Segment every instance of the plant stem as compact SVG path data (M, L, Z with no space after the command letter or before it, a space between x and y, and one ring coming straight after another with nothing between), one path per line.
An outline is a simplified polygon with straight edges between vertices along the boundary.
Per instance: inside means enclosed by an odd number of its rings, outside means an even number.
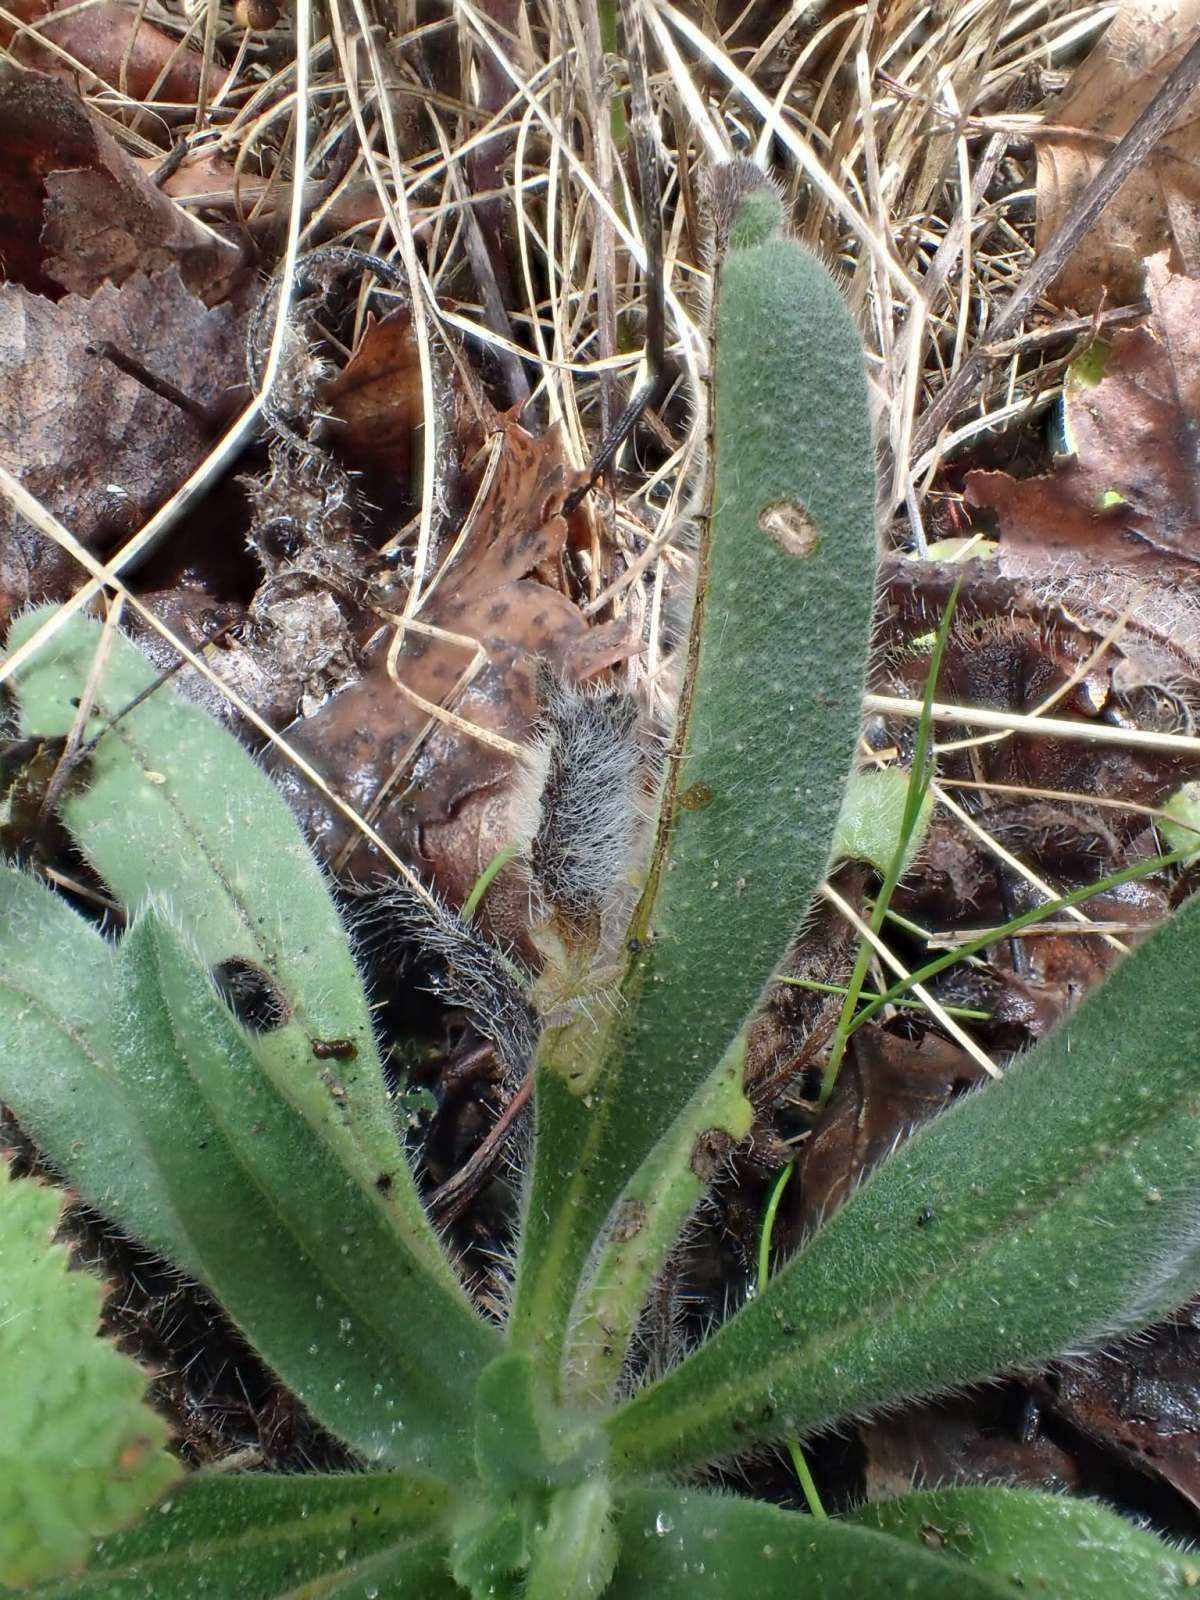
M883 883L871 911L869 926L873 934L879 933L893 893L905 866L909 846L933 774L929 753L932 734L932 711L939 674L962 581L960 576L951 590L938 629L925 682L921 717L919 721L899 839ZM823 1110L832 1094L853 1027L860 997L872 954L871 944L865 939L860 945L833 1039L818 1098L818 1108Z
M464 922L472 922L481 902L497 875L519 852L519 845L511 843L502 847L493 857L479 875L461 909L461 915Z
M847 986L781 975L776 981L785 985L820 992L845 996L848 992ZM970 1020L992 1021L992 1013L986 1011L964 1007L945 1006L944 1011L949 1015ZM925 1009L920 1000L903 1000L895 1003L904 1008L919 1010ZM881 998L876 992L863 991L858 998L869 1000Z
M627 1185L614 1215L621 1221L604 1245L571 1333L567 1364L572 1392L590 1399L611 1393L618 1380L651 1285L705 1191L724 1139L731 1146L749 1133L753 1114L743 1094L745 1032L741 1033L717 1069L651 1151Z
M768 1199L759 1243L757 1289L760 1294L765 1289L770 1275L770 1249L775 1220L783 1193L793 1173L795 1163L789 1163L778 1176ZM800 1444L796 1439L787 1439L786 1444L792 1464L811 1514L819 1520L827 1520L828 1515L825 1511L809 1466Z

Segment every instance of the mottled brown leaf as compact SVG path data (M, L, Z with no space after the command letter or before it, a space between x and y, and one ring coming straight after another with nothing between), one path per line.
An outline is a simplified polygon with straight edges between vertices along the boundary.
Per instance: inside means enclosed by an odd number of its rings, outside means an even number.
M236 216L235 192L249 233L256 238L276 233L290 206L290 188L236 164L214 147L201 146L158 184L160 192L173 199L206 197L210 209ZM342 182L332 200L324 204L320 220L312 235L313 244L351 230L367 222L377 222L385 215L378 191L368 177ZM326 178L308 180L305 195L306 209L311 209L328 194ZM134 158L150 177L162 167L162 156Z
M970 504L996 512L1002 533L1001 559L1004 571L1029 576L1061 571L1064 564L1196 581L1200 573L1200 282L1171 275L1161 254L1146 266L1151 312L1147 325L1116 333L1098 383L1076 375L1069 381L1066 403L1070 440L1075 453L1049 473L1019 481L999 472L968 473L965 486Z
M408 631L395 666L405 687L513 743L526 738L536 716L532 658L542 656L570 678L585 678L635 653L640 645L623 624L590 627L569 593L560 565L568 529L561 505L578 478L565 464L557 431L536 439L510 420L503 423L503 449L497 472L472 514L472 533L461 552L444 569L418 620L467 642ZM482 868L511 838L512 758L457 729L437 724L413 760L413 746L427 723L426 712L406 698L386 673L390 634L378 639L367 653L362 681L332 698L318 713L288 729L288 737L322 772L341 796L366 813L384 784L400 769L404 778L376 825L394 848L420 863L450 900L461 901ZM325 854L333 859L352 838L350 828L284 763L278 775ZM383 866L371 850L361 845L349 858L350 871L364 879ZM455 697L459 677L470 666L477 642L485 656L469 686Z
M1116 1350L1081 1359L1062 1369L1049 1402L1057 1413L1089 1437L1143 1471L1170 1484L1194 1509L1200 1509L1200 1305L1194 1304L1175 1320Z
M137 273L119 288L106 284L88 301L69 294L57 305L14 284L0 285L0 456L25 486L89 547L102 554L135 530L196 466L212 442L197 420L107 362L87 353L88 346L107 339L143 362L148 369L186 383L192 397L203 405L221 399L243 372L239 321L229 305L210 309L187 290L174 270L151 279ZM45 598L61 598L82 575L74 562L43 540L6 504L0 508L0 611Z
M155 188L147 175L94 119L71 88L40 73L19 71L11 67L0 71L0 242L7 279L56 298L62 289L89 296L105 281L121 283L134 272L153 274L175 265L187 286L211 301L223 298L241 259L236 248L189 216Z
M330 443L351 466L388 473L395 480L408 485L412 475L414 442L423 417L420 368L410 311L401 307L377 321L371 316L358 346L344 368L325 386L323 406L334 420Z
M868 1500L878 1500L945 1483L1009 1483L1056 1492L1079 1488L1080 1468L1068 1451L1040 1431L1035 1407L1021 1417L1019 1392L1007 1390L974 1391L967 1396L904 1408L898 1416L877 1418L859 1428L864 1454L864 1486Z
M984 1072L959 1046L928 1032L915 1039L896 1036L883 1027L868 1025L855 1034L826 1115L802 1150L798 1163L797 1199L788 1213L788 1226L805 1232L837 1208L870 1170L890 1153L900 1139L944 1108L956 1094L980 1082Z
M1037 245L1040 250L1191 43L1200 25L1200 0L1126 0L1099 42L1079 68L1063 97L1047 108L1046 119L1051 126L1037 141ZM1128 179L1080 245L1057 282L1052 295L1060 305L1091 312L1103 302L1121 304L1140 297L1144 259L1167 246L1174 270L1200 274L1200 107L1194 94L1159 144ZM1078 134L1057 132L1063 128L1080 130Z

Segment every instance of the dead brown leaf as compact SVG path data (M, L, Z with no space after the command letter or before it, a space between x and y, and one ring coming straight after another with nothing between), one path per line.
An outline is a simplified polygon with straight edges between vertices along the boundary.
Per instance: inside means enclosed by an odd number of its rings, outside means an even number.
M928 1031L916 1039L896 1035L881 1026L869 1025L855 1034L826 1115L802 1150L798 1163L798 1205L788 1210L787 1225L805 1233L836 1209L862 1180L914 1127L938 1114L959 1092L980 1082L984 1073L959 1046ZM926 1225L917 1214L913 1226Z
M71 0L12 0L10 11L23 22L40 21L36 33L23 33L12 45L12 59L71 82L90 73L102 83L137 100L178 103L188 109L197 101L202 61L197 50L170 36L136 10L109 0L81 8ZM229 74L217 61L210 65L208 93L213 96L223 87ZM10 45L15 31L11 24L0 23L0 46ZM70 60L38 43L39 36L53 42ZM71 12L60 19L53 15L60 10Z
M227 296L241 259L239 250L174 205L95 120L72 89L42 74L10 68L0 68L0 150L0 246L6 278L56 299L63 289L87 296L105 282L121 283L136 271L148 275L176 266L186 285L212 303Z
M498 470L474 514L474 534L445 571L418 620L443 636L408 630L395 667L400 683L426 700L449 707L471 725L516 743L526 738L536 716L532 659L541 656L573 680L587 678L636 652L639 645L624 623L590 627L570 595L560 562L569 530L560 508L579 476L565 464L557 431L536 439L510 419L503 424L503 451ZM286 733L290 741L320 769L337 793L368 815L383 785L402 772L402 781L376 825L392 847L421 865L448 898L460 903L484 866L511 838L512 758L458 729L436 723L413 761L413 750L430 719L387 674L391 630L367 651L363 678ZM349 826L284 762L277 776L322 850L332 859L352 837ZM365 879L384 865L363 842L349 858L350 872ZM485 657L468 686L455 697L455 689L475 653L477 643Z
M323 405L333 420L332 444L351 466L384 473L395 483L410 484L413 466L413 445L422 421L422 393L416 341L409 310L400 307L378 321L371 317L351 358L324 390Z
M1037 142L1037 248L1041 250L1091 179L1196 37L1200 21L1200 0L1126 0L1101 40L1077 70L1063 98L1046 109L1049 124L1081 130L1076 134L1048 130ZM1144 263L1149 255L1168 248L1173 270L1200 276L1200 110L1194 95L1159 145L1124 184L1071 259L1052 292L1057 303L1083 312L1138 299Z
M1014 1392L993 1390L905 1408L897 1418L881 1417L859 1427L864 1453L864 1485L867 1499L874 1501L908 1493L915 1487L930 1487L948 1483L994 1483L998 1481L1056 1492L1079 1487L1081 1472L1072 1455L1038 1429L1036 1411L1030 1409L1027 1427L1022 1427Z
M290 207L290 185L277 173L264 178L243 167L239 168L215 148L203 147L188 156L156 186L171 199L202 199L207 201L206 209L239 217L256 241L277 232ZM321 216L311 235L314 243L351 231L367 222L377 222L385 215L378 191L368 177L339 184L336 194L326 205L328 179L310 180L305 187L305 210L310 213L320 203L324 204ZM161 155L150 158L134 158L150 177L163 165ZM419 236L425 223L414 219L414 232Z
M1194 1303L1173 1321L1114 1351L1101 1353L1063 1367L1046 1402L1088 1437L1119 1454L1142 1471L1171 1485L1195 1509L1200 1509L1200 1343L1200 1304Z
M242 340L238 317L229 305L208 309L172 270L151 278L137 273L119 287L104 285L87 301L70 294L56 305L16 284L0 284L0 455L22 483L92 550L102 554L133 532L194 468L212 443L199 421L89 351L88 347L107 339L143 362L151 372L185 378L192 397L203 405L221 400L242 374ZM82 574L74 562L31 530L6 503L0 510L0 613L28 602L63 597Z
M1094 719L1116 714L1145 724L1155 693L1127 676L1133 648L1149 650L1161 608L1146 603L1123 635L1118 652L1110 651L1077 682L1067 685L1098 648L1116 613L1082 618L1061 602L1067 560L1053 552L1044 554L1032 546L1039 573L1054 573L1051 600L1021 578L997 573L995 562L960 564L884 562L884 625L891 630L892 647L878 656L873 682L885 691L920 699L928 660L904 646L916 634L936 625L955 577L963 581L939 681L939 693L952 703L1020 713L1031 712L1055 695L1055 717ZM948 779L962 778L1091 796L1118 796L1147 805L1159 804L1180 780L1180 762L1154 752L1093 745L1081 740L1014 735L982 744L969 759L946 760L939 771ZM928 907L912 902L907 913L921 918L927 910L944 926L945 905L962 906L994 884L994 865L986 865L982 881L969 864L974 845L964 841L965 859L939 838L938 849L929 853L924 872L899 890L902 897L927 891ZM1088 883L1118 865L1091 861L1078 881ZM981 916L1004 922L1003 908L978 902ZM1039 852L1032 832L1018 846L1019 853ZM969 474L968 485L976 479L1014 481L1001 474ZM1170 615L1186 615L1177 596ZM1061 842L1051 852L1051 860L1062 853ZM1023 547L1009 561L1025 558Z
M1115 333L1100 382L1072 381L1067 392L1067 415L1075 454L1049 474L1018 480L1000 472L971 472L965 480L969 503L996 512L1003 534L1001 557L1004 572L1030 577L1082 566L1195 582L1200 571L1200 281L1171 275L1161 254L1144 269L1152 310L1146 326Z

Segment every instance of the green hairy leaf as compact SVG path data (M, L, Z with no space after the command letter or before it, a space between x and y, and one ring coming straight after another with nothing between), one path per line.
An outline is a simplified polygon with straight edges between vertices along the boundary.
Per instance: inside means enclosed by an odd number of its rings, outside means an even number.
M837 853L876 865L875 928L932 815L932 702L959 586L937 629L909 773L852 773L870 628L875 541L874 459L859 334L830 272L782 231L779 199L753 165L734 161L715 175L711 475L677 725L663 763L647 860L624 938L612 928L644 783L633 701L539 675L533 823L483 874L463 916L406 884L380 902L435 957L514 1088L535 1044L533 1164L508 1237L488 1209L464 1260L512 1254L513 1300L504 1308L503 1261L469 1289L425 1211L397 1129L365 992L334 899L280 794L228 731L174 691L120 633L75 616L14 676L23 732L83 747L57 802L78 849L125 909L122 937L108 939L44 884L0 863L0 1100L90 1205L203 1284L313 1419L355 1453L364 1471L338 1476L178 1476L139 1370L96 1336L101 1289L49 1245L60 1199L34 1182L0 1182L0 1580L56 1600L698 1600L860 1598L1158 1600L1200 1586L1200 1562L1096 1504L1019 1490L945 1487L826 1517L818 1464L799 1441L849 1419L1099 1345L1147 1326L1200 1291L1200 1035L1191 977L1200 967L1200 896L1147 939L1064 1027L901 1144L770 1278L771 1229L790 1166L777 1176L762 1226L757 1292L706 1342L663 1373L657 1313L680 1285L660 1276L736 1146L766 1126L747 1099L746 1050L758 1003ZM812 1515L684 1484L685 1475L786 1442ZM529 976L472 921L500 863L523 851L539 970ZM860 953L825 1060L819 1115L852 1031L871 1010ZM1171 802L1168 833L1196 821L1188 786ZM583 798L583 817L553 815L555 794ZM15 624L13 648L41 623L37 612Z
M617 1384L640 1314L651 1292L654 1277L719 1168L723 1156L751 1131L752 1110L742 1091L746 1040L740 1036L717 1071L683 1110L626 1187L572 1327L566 1358L569 1394L592 1402L609 1397Z
M108 1018L104 985L111 987L112 948L48 892L5 874L5 892L27 920L39 920L49 957L18 952L0 984L0 1028L10 1021L18 1044L31 1013L50 1034L60 1082L55 1086L24 1047L0 1068L0 1087L64 1171L123 1227L214 1288L258 1347L305 1396L313 1392L307 1369L319 1369L327 1425L369 1456L411 1462L470 1448L465 1408L477 1373L495 1351L496 1339L469 1303L425 1216L392 1123L367 1004L336 909L284 801L231 735L164 685L112 726L107 722L156 677L130 642L80 619L65 627L19 679L23 723L47 734L69 725L101 649L96 687L98 744L63 807L66 819L100 873L135 909L153 896L188 910L187 947L171 951L171 971L189 970L193 1000L210 1034L208 1054L191 1058L205 1032L183 1027L179 1052L167 1048L173 1028L148 957L138 969L128 937L117 961L126 981L140 971L135 998L114 998L115 1034ZM282 1025L237 1028L211 986L238 968L261 974L281 998ZM363 1328L355 1304L366 1304L382 1327L353 1384L348 1373L328 1373L331 1350L355 1366L340 1328ZM207 1132L222 1103L230 1109L220 1131L253 1127L239 1155L220 1167L222 1139ZM299 1233L304 1254L327 1240L324 1263L293 1271L292 1239ZM207 1160L193 1166L187 1116L203 1128ZM438 1356L414 1356L414 1332L424 1316ZM94 991L71 990L76 958L96 972ZM263 1231L229 1229L226 1218L261 1213ZM139 1076L136 1061L153 1035L162 1051ZM160 953L175 937L157 912L153 939ZM203 1082L208 1102L192 1104L188 1070ZM225 1174L220 1204L196 1204L217 1194L213 1165ZM58 1119L59 1089L75 1112ZM447 1421L457 1407L461 1415L459 1442ZM316 1048L327 1038L339 1041L337 1056Z
M893 769L859 771L850 778L834 835L833 858L867 861L882 874L887 873L899 848L910 780L908 773ZM923 797L913 834L906 844L901 872L909 871L918 852L934 812L933 796L927 792Z
M125 637L74 616L16 677L23 734L54 737L72 729L96 662L101 664L86 736L102 735L84 770L62 800L62 816L83 851L117 898L133 911L150 895L159 895L186 915L189 938L200 956L226 974L230 985L260 983L280 1024L259 1028L253 1046L264 1067L366 1188L386 1174L390 1210L409 1247L457 1294L457 1283L425 1217L395 1137L367 1003L341 923L319 869L280 793L236 740L208 714L163 684L109 727L108 722L158 681L154 667ZM9 648L17 648L43 621L45 610L23 615L10 631ZM324 1040L339 1042L337 1056L319 1055Z
M1165 1600L1188 1592L1200 1579L1196 1558L1171 1548L1099 1505L1030 1491L973 1487L914 1494L868 1506L849 1518L821 1521L727 1496L662 1488L638 1490L626 1498L617 1528L623 1551L609 1600L643 1600L647 1595L722 1600L745 1593L766 1600L814 1596L862 1600L868 1596L897 1594L963 1600L991 1600L998 1596L1043 1595L1062 1600Z
M206 1282L277 1372L330 1428L372 1461L410 1464L452 1475L470 1459L469 1405L474 1375L496 1342L493 1332L399 1250L382 1198L365 1193L265 1072L219 997L207 972L155 906L144 912L120 945L117 1047L122 1073L153 1146L160 1154L170 1196Z
M975 1572L961 1561L950 1561L912 1542L836 1521L821 1521L730 1496L663 1487L638 1490L626 1497L617 1527L622 1553L607 1600L728 1600L744 1594L758 1600L857 1600L893 1594L919 1596L921 1600L1012 1600L1012 1586L990 1574Z
M66 1246L50 1244L63 1201L62 1193L30 1180L13 1180L4 1166L0 1176L0 1581L19 1586L81 1566L93 1539L132 1520L179 1476L183 1468L165 1452L167 1426L145 1403L146 1374L97 1334L103 1296L102 1284L85 1272L69 1272Z
M615 1447L638 1469L680 1468L743 1448L753 1439L812 1431L836 1419L1107 1342L1167 1314L1200 1288L1200 1029L1188 974L1200 967L1200 898L1195 898L1126 959L1073 1018L1011 1067L1005 1079L964 1098L915 1134L881 1166L785 1268L702 1349L633 1401L610 1425Z
M825 266L797 244L761 228L779 226L779 202L756 193L750 202L762 215L719 265L716 295L711 516L701 528L697 588L678 727L668 754L657 837L641 902L633 917L618 1020L589 1038L586 1021L547 1039L540 1058L537 1110L540 1132L528 1218L527 1264L519 1279L514 1333L549 1362L554 1358L575 1282L600 1226L630 1175L732 1044L822 881L855 743L869 632L875 547L873 451L860 343L853 319Z
M114 982L114 948L59 896L26 874L0 864L0 927L5 930L0 976L0 1100L12 1108L24 1128L88 1201L129 1233L193 1275L198 1268L116 1066L111 1011Z
M1103 1506L1076 1498L998 1487L967 1486L917 1493L864 1506L847 1521L942 1551L979 1573L993 1574L1008 1583L1007 1593L1052 1595L1065 1600L1103 1596L1105 1600L1167 1600L1200 1587L1200 1562L1196 1555L1172 1548Z
M373 1583L379 1600L437 1600L457 1594L444 1567L444 1543L435 1535L448 1498L443 1487L394 1474L194 1479L161 1504L142 1525L96 1544L85 1575L38 1589L49 1600L262 1600L280 1600L303 1593L315 1596L368 1594Z

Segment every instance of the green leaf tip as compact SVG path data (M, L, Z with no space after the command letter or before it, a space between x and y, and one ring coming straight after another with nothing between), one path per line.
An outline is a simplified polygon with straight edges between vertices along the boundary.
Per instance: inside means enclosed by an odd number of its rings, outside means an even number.
M1190 781L1183 784L1166 802L1164 808L1165 816L1159 819L1158 828L1165 845L1172 851L1186 851L1193 855L1200 854L1200 782Z
M609 1424L617 1457L639 1470L679 1469L744 1449L752 1439L813 1432L837 1420L1111 1342L1172 1312L1200 1289L1200 1246L1195 1221L1200 1200L1200 1035L1191 991L1178 977L1200 963L1200 897L1194 897L1128 957L1072 1018L1009 1068L1004 1080L961 1098L884 1162L768 1285L688 1360L636 1396Z
M776 185L754 161L742 158L714 166L705 177L705 197L712 219L714 249L718 259L728 251L750 250L781 232L784 220L783 205Z
M914 1546L941 1551L955 1565L999 1578L1016 1593L1052 1595L1064 1600L1103 1595L1105 1600L1162 1600L1200 1589L1200 1554L1172 1547L1103 1506L1071 1496L995 1486L952 1487L915 1493L866 1505L849 1517L846 1522L911 1541Z
M89 1273L69 1271L66 1247L51 1242L62 1205L62 1193L32 1180L14 1179L6 1168L0 1174L0 1392L3 1396L3 1424L0 1428L0 1582L20 1587L82 1566L93 1539L130 1523L181 1474L181 1466L166 1453L167 1425L145 1402L146 1374L97 1333L104 1289Z
M900 872L909 870L926 834L934 812L934 797L927 791L922 798L915 825L909 838L903 841L903 824L911 777L906 771L888 769L863 771L854 775L847 786L834 840L833 858L866 861L883 874L888 871L902 842L905 850Z
M744 197L740 204L731 229L729 241L731 250L743 250L757 246L778 233L783 221L782 206L777 196L767 188Z

